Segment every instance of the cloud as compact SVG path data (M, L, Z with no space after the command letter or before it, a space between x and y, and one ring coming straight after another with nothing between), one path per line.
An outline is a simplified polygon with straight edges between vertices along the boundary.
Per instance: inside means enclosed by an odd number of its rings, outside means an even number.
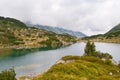
M71 30L84 32L86 34L91 35L95 34L104 33L111 29L113 26L117 25L120 21L120 0L2 0L0 3L0 15L2 16L6 16L16 18L25 21L31 21L32 23L46 25L62 27L67 29L71 29Z

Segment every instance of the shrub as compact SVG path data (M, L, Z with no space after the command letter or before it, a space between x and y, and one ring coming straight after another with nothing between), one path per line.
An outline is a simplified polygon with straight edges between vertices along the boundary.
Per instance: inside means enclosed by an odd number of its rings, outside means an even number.
M0 80L16 80L15 75L16 77L16 72L15 74L14 68L10 68L12 69L2 71L0 74Z
M81 57L80 56L76 56L68 55L70 56L66 56L61 59L66 61L69 60L80 60Z
M105 53L98 51L95 52L97 53L93 55L93 56L101 58L110 59L112 59L112 57L109 53Z
M105 62L105 64L109 65L113 64L112 63L110 59L106 59Z

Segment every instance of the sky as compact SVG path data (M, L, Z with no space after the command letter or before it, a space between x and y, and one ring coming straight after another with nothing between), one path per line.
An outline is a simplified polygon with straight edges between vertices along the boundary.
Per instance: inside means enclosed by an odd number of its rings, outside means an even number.
M25 22L30 22L34 24L48 25L50 26L59 27L75 31L79 31L84 33L87 35L91 35L102 34L110 30L111 28L120 23L120 0L0 0L0 16L9 17L15 18L21 20Z

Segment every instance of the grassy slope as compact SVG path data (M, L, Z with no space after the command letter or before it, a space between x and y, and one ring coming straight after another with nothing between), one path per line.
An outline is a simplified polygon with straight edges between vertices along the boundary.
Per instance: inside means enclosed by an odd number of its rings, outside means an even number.
M31 80L120 80L120 68L119 70L118 66L112 64L108 64L110 63L106 61L103 61L100 59L93 57L89 57L85 56L87 57L71 56L65 56L67 57L63 57L62 60L66 61L73 60L75 60L67 63L61 64L56 64L51 67L48 71L41 75L35 77ZM112 75L108 74L111 72L114 74Z

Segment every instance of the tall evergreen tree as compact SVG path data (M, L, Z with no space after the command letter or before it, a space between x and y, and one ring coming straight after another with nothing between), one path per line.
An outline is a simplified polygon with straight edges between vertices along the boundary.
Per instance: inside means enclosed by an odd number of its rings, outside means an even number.
M95 54L96 50L94 42L92 42L91 45L90 49L91 47L91 54Z
M89 56L95 55L96 51L94 42L92 42L88 41L86 44L86 46L84 50L85 51L84 55Z
M89 40L86 44L86 46L84 50L85 54L84 52L84 55L89 55L90 51L89 49L90 47L90 42Z

